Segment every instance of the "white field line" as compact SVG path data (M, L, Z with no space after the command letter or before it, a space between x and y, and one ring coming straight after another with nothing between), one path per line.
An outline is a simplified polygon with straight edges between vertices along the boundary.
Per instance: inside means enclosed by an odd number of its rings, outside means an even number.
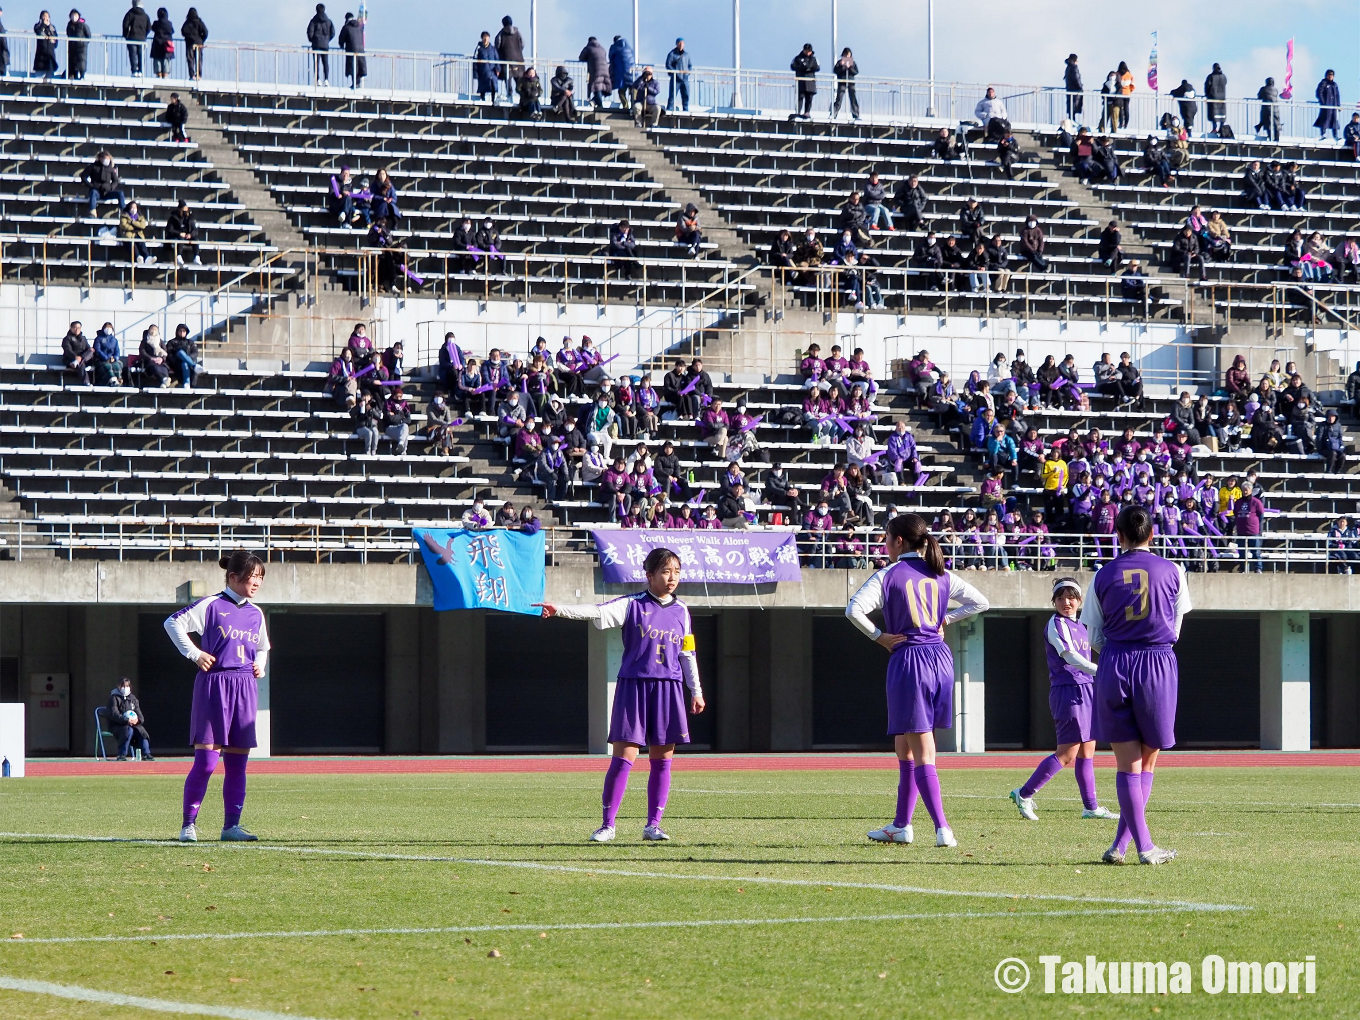
M383 935L473 934L477 933L618 930L829 924L834 923L1030 917L1068 917L1159 914L1177 912L1174 907L1108 908L1085 910L954 912L772 918L672 920L640 922L597 922L386 928L364 928L222 933L199 933L123 936L114 935L25 938L0 943L13 945L95 943L121 943L189 941L217 941Z
M332 848L280 846L260 843L245 852L279 852L306 855L412 862L448 863L473 866L588 875L592 877L598 875L686 882L714 882L813 888L836 888L948 897L1058 902L1176 909L1197 912L1213 912L1250 910L1248 906L1187 901L965 890L957 890L875 883L693 873L675 873L553 864L534 862L391 853ZM0 838L71 842L115 843L119 844L212 849L222 847L220 843L182 844L177 841L67 835L0 832Z
M181 1002L130 995L56 983L0 976L0 989L57 997L77 1001L135 1008L156 1012L229 1018L227 1020L317 1020L290 1012L286 1013L246 1008Z

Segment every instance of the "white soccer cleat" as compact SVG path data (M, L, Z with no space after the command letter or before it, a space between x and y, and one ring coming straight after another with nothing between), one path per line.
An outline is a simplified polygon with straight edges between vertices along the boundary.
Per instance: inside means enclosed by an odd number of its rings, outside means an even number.
M1098 806L1093 809L1084 809L1081 815L1082 819L1095 819L1118 820L1119 815L1102 806Z
M178 838L180 842L189 843L198 841L198 836L195 824L192 822L183 826Z
M219 839L224 842L239 842L257 841L258 837L248 831L238 823L232 826L223 828Z
M1165 863L1173 860L1176 856L1176 850L1160 848L1155 845L1145 852L1139 851L1139 863L1153 865Z
M868 838L874 841L908 844L912 843L914 837L913 828L910 824L900 827L890 823L879 829L874 830L867 833Z
M1112 846L1106 850L1101 859L1103 863L1109 864L1122 865L1125 861L1125 855L1119 851L1116 847Z
M1010 791L1009 797L1014 803L1022 817L1028 820L1037 821L1037 814L1034 808L1034 802L1033 798L1027 798L1022 795L1021 788L1017 788Z
M616 835L616 831L614 826L601 826L591 834L588 841L592 842L601 843L613 841Z
M668 841L671 837L662 830L659 825L648 825L643 829L642 839L645 841Z
M957 846L957 841L953 834L951 829L947 827L942 827L936 829L936 847L953 847Z

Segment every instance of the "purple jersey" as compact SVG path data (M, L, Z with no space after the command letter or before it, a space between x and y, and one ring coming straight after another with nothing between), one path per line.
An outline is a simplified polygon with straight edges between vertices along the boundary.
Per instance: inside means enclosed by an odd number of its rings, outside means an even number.
M172 615L166 625L177 621L183 623L190 632L197 631L201 634L200 650L214 656L215 662L211 671L250 669L255 662L259 652L269 648L263 611L248 601L238 603L226 591L194 602Z
M1050 680L1053 687L1075 684L1088 684L1093 681L1094 675L1081 669L1063 658L1062 651L1066 650L1088 660L1092 657L1086 627L1077 620L1055 614L1046 626L1045 635L1045 646Z
M1105 641L1124 645L1171 645L1177 640L1178 604L1184 597L1185 575L1175 564L1146 550L1134 550L1121 554L1099 570L1092 585L1093 595L1098 602Z
M623 654L618 675L620 679L682 680L680 652L694 649L689 609L677 599L664 606L648 592L643 592L629 597L625 620L622 628Z
M909 557L899 560L888 568L882 580L884 630L888 633L904 635L906 645L934 644L943 642L944 622L950 594L950 574L937 575L930 571L922 558Z

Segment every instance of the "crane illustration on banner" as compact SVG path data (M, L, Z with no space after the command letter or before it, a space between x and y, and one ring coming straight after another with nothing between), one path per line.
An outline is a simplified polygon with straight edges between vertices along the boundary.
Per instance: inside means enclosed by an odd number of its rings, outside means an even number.
M1293 70L1292 65L1294 54L1294 38L1287 41L1286 66L1286 70L1284 80L1284 87L1280 93L1280 98L1286 100L1292 99L1292 76Z
M1152 37L1152 46L1149 57L1149 64L1147 74L1147 81L1148 85L1154 92L1158 92L1158 32L1155 31L1151 33Z

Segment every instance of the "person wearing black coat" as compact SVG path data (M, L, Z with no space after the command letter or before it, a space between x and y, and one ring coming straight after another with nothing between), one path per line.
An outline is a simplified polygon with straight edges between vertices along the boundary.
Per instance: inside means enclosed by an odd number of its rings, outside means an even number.
M922 228L926 222L925 213L928 197L924 190L919 185L919 179L915 174L900 182L894 197L894 202L900 211L904 221L904 229L914 230Z
M93 365L94 355L92 347L82 331L82 324L77 321L72 323L61 343L63 367L77 374L85 385L93 385Z
M168 16L168 9L158 8L156 21L152 25L151 30L152 34L151 53L154 74L159 78L167 78L170 64L174 54L174 27Z
M940 271L945 265L943 250L935 235L931 233L919 245L913 257L914 264L918 267L930 271L923 274L925 289L938 290L943 288L943 275Z
M798 54L791 61L790 67L796 77L796 89L797 111L793 116L809 120L817 88L815 75L821 70L811 43L806 43Z
M969 199L964 208L959 211L958 224L959 233L971 244L977 241L982 233L986 221L984 211L976 199Z
M131 0L131 7L125 14L122 24L122 36L126 40L131 74L135 77L141 77L143 73L143 52L145 42L151 31L151 19L141 7L142 0Z
M838 114L843 100L848 95L852 120L857 121L861 118L854 80L858 73L858 68L853 56L851 49L846 47L833 67L836 80L837 91L831 114L833 121Z
M1183 79L1178 87L1170 91L1170 94L1178 99L1178 108L1182 122L1187 134L1193 133L1193 126L1197 111L1196 92L1187 79Z
M170 213L166 226L166 240L172 243L178 261L185 263L202 264L197 243L198 237L198 226L186 200L181 199L176 210Z
M607 255L611 257L610 267L623 279L633 280L636 270L636 258L638 243L628 220L623 219L610 229Z
M2 19L0 19L0 76L4 76L8 74L8 68L10 60L10 53L7 38ZM4 12L0 9L0 15Z
M524 73L524 46L522 36L518 28L514 26L510 15L502 17L502 28L493 41L502 63L497 73L506 81L507 95L512 99L516 98L518 83Z
M188 109L180 99L178 93L172 93L168 104L160 119L171 126L171 137L173 142L189 142L184 130L188 118Z
M78 10L72 9L66 29L68 39L68 62L67 77L68 81L83 80L87 71L88 41L91 37L90 29Z
M37 39L33 64L33 73L49 79L56 75L58 71L56 52L58 34L47 11L42 11L39 22L33 27Z
M575 123L578 118L574 104L574 84L564 65L559 65L556 69L554 76L550 81L550 109L557 119L569 123Z
M191 80L202 80L203 50L208 37L208 28L199 15L195 7L189 7L185 21L181 27L181 35L185 43L188 74Z
M1340 94L1339 85L1336 81L1334 70L1328 69L1316 88L1315 94L1320 106L1320 112L1314 124L1320 131L1320 140L1324 139L1328 129L1332 132L1334 141L1340 141L1340 132L1338 116L1340 105Z
M609 96L613 89L611 80L608 53L596 37L591 36L578 56L578 60L586 64L587 91L592 103L597 110L603 108L605 98Z
M767 256L768 264L773 267L793 268L793 256L795 247L788 229L784 227L771 243Z
M1189 279L1193 263L1199 262L1199 277L1202 282L1208 277L1201 253L1199 242L1191 227L1187 224L1173 241L1169 257L1169 263L1171 268Z
M1212 134L1219 132L1226 119L1227 78L1218 63L1214 63L1212 71L1206 78L1204 85L1204 95L1206 99L1206 118L1210 121Z
M130 678L122 677L118 686L112 689L107 706L108 723L118 745L118 761L128 760L132 753L132 741L134 736L138 739L143 761L154 761L150 748L149 735L145 725L145 716L138 698L131 691Z
M338 44L345 52L345 74L349 78L351 90L358 88L367 74L366 58L362 55L365 51L365 25L351 14L346 12L344 25L339 34Z
M317 3L316 12L307 26L307 39L314 56L314 69L315 83L323 85L329 85L329 63L328 54L330 45L337 34L333 23L326 13L324 4Z
M1066 95L1067 116L1077 122L1080 117L1084 108L1083 84L1078 64L1077 54L1073 53L1066 58L1064 75Z

